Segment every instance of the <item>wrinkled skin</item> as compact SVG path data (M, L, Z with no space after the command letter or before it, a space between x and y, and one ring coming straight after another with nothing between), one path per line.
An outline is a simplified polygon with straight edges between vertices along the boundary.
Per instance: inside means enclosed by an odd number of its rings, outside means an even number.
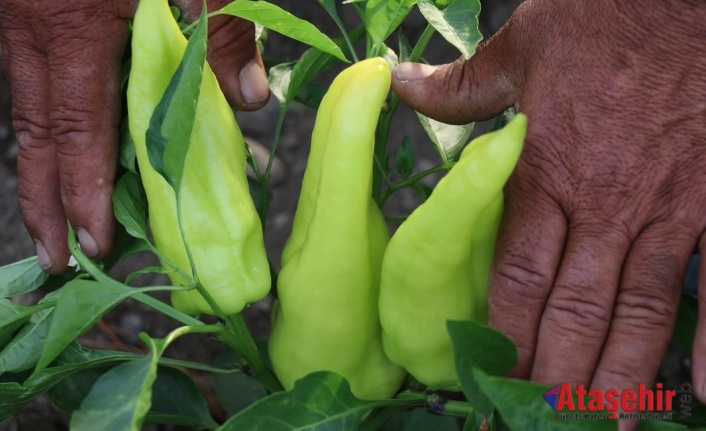
M529 116L529 129L521 161L507 186L507 205L491 276L490 323L516 341L520 361L510 375L551 384L563 382L586 384L598 389L626 389L653 382L673 329L681 288L690 255L695 251L706 252L706 69L706 3L699 1L596 1L532 0L522 3L506 26L482 47L468 63L461 60L437 68L408 64L397 67L393 87L401 99L420 111L441 121L461 123L490 118L513 105ZM706 267L701 274L701 313L693 356L693 387L703 403L706 398ZM633 429L635 423L622 422L620 429Z
M112 247L114 226L111 198L116 165L118 133L121 117L119 72L128 34L127 20L133 16L137 4L136 0L73 0L69 2L50 0L0 0L0 39L4 71L10 82L13 101L13 122L19 144L18 163L18 195L24 221L36 245L40 265L51 274L66 271L69 255L67 244L67 217L77 232L82 249L90 256L99 258L107 255ZM254 41L253 23L229 17L218 17L209 21L209 60L230 103L237 109L251 110L263 107L268 97L267 80ZM175 3L190 17L199 17L202 1L181 0ZM208 1L209 11L222 7L228 0Z

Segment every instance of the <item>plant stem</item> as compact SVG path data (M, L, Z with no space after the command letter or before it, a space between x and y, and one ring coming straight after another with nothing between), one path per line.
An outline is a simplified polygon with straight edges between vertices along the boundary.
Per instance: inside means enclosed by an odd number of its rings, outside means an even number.
M78 244L72 227L69 222L68 228L69 232L68 237L69 249L72 255L83 269L95 279L100 282L117 286L134 289L110 277L99 268L83 253ZM204 323L142 292L138 292L130 296L134 299L186 325L194 326L199 325L204 325Z
M410 55L409 60L411 62L419 62L428 44L435 32L435 28L428 23L421 36Z
M239 358L239 364L244 371L254 377L263 384L268 391L273 392L283 391L283 387L272 371L267 367L260 356L258 349L247 327L241 313L234 315L226 316L226 331L218 335L221 340L238 354Z
M398 183L393 184L388 187L382 197L378 201L378 206L383 207L387 201L395 191L412 185L419 180L425 177L434 173L446 169L448 169L452 166L449 164L442 164L426 170L415 175L411 176L404 180Z
M194 259L190 249L183 224L183 219L182 215L180 189L178 190L175 189L176 199L178 224L182 240L189 262L191 268L192 278L191 283L211 308L214 314L222 318L224 315L218 304L211 296L205 287L200 283Z
M349 49L355 63L357 63L359 60L356 53L347 30L337 14L333 14L332 17L342 34L343 37Z
M389 106L381 114L376 132L374 157L381 163L385 160L386 149L389 136L390 123L395 112L399 104L399 99L394 92L390 99ZM434 33L435 29L428 23L425 29L412 51L408 60L414 62L419 61ZM381 179L385 173L378 165L378 169L374 170L373 175L373 187L372 196L377 201L380 208L390 196L380 199L381 189ZM368 57L372 54L368 48Z
M280 110L269 158L267 166L264 174L260 181L261 192L260 195L260 204L258 207L258 213L261 219L263 232L266 230L266 218L269 207L269 182L276 152L278 145L285 118L289 105L288 103L285 103L280 106Z
M412 391L406 391L397 395L396 399L407 400L423 400L425 408L432 413L452 416L467 417L474 412L473 406L467 402L463 401L447 400L435 392L427 393Z
M389 136L390 124L393 116L399 104L399 99L397 95L393 93L390 98L389 104L387 108L382 110L379 118L375 136L375 143L374 156L378 161L378 169L374 169L373 174L373 179L372 196L376 201L379 199L381 191L381 180L387 173L383 170L385 167L381 165L385 158L386 150Z
M148 242L149 250L156 255L163 264L165 264L175 271L175 272L183 278L186 283L190 285L194 283L191 276L187 274L182 270L173 262L154 246Z
M444 405L442 414L450 416L455 416L467 418L471 414L475 411L473 408L468 402L449 400L447 400Z
M165 339L165 348L175 340L179 337L188 334L206 333L217 334L221 333L226 329L219 325L198 325L196 326L186 326L178 328L169 333Z

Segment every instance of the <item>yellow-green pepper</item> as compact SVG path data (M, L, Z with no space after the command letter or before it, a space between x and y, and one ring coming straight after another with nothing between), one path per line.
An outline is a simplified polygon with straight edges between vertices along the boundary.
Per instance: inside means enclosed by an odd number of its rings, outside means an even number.
M390 362L383 351L377 305L382 257L389 238L389 231L380 210L371 198L374 138L378 117L390 85L389 65L383 59L375 58L359 62L343 71L334 81L321 103L314 128L309 158L291 235L283 252L281 273L278 278L279 301L273 315L273 330L269 344L270 355L275 372L285 388L291 388L296 380L311 372L325 370L338 372L348 380L355 396L365 399L380 399L392 396L399 388L405 375L404 371Z
M245 144L233 114L210 67L206 63L203 76L180 192L184 232L200 282L225 315L238 313L249 303L262 299L270 289L270 273L264 245L261 223L250 196L246 176ZM140 172L149 203L149 219L156 247L185 273L191 275L191 268L178 224L175 192L167 182L150 164L146 146L146 134L153 111L161 99L184 54L187 43L170 11L167 0L141 0L134 19L132 42L132 63L127 93L129 125L135 145ZM176 308L190 314L215 314L206 301L196 290L173 292L172 301ZM173 283L183 285L186 280L172 272L170 276Z
M382 270L379 307L385 351L394 363L402 366L420 382L430 386L454 385L458 379L454 364L452 345L446 324L447 320L474 320L483 322L487 320L487 296L488 278L495 240L503 209L503 187L515 167L521 151L526 129L526 117L519 113L505 128L482 136L471 142L463 152L458 162L438 184L427 201L418 207L393 235L385 253Z

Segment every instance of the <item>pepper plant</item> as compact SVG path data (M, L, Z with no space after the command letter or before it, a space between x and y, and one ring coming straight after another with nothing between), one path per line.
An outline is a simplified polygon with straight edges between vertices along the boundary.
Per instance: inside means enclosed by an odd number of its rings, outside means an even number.
M517 355L512 341L484 324L488 265L502 209L502 188L520 153L526 118L509 112L495 119L495 133L468 144L474 125L450 126L417 114L420 124L439 153L439 165L415 174L413 149L407 140L394 155L389 153L389 133L400 99L388 93L390 68L400 61L423 61L428 43L437 33L469 58L482 38L478 29L479 0L304 0L327 11L341 33L330 38L314 26L265 1L237 0L189 25L165 0L142 0L132 27L132 58L126 60L124 83L128 110L120 152L121 169L114 195L115 216L121 225L112 257L96 263L82 253L71 227L68 242L76 270L59 277L43 273L34 257L0 268L0 418L6 418L45 392L57 407L71 415L71 430L139 430L143 423L179 424L193 429L224 430L428 430L541 430L616 429L615 421L560 421L541 395L550 388L502 377L513 368ZM269 161L263 171L253 158L205 60L208 17L221 13L255 21L262 46L267 31L276 31L311 46L300 58L274 64L269 70L271 90L281 107ZM292 234L278 275L266 260L263 242L264 223L272 198L269 181L285 116L295 103L319 110L309 161ZM129 298L182 325L162 338L140 333L145 353L92 349L76 341L112 309ZM266 346L253 340L240 311L278 288L281 302L274 312L274 334L270 342L271 364ZM224 344L225 355L218 362L205 364L169 358L165 351L175 339L183 337L212 337ZM409 186L427 200L391 241L383 217L405 220L407 216L385 214L385 205L393 194ZM106 274L115 263L139 251L153 252L162 265L142 267L121 281ZM210 373L230 417L216 422L192 372ZM695 326L695 301L684 298L674 339L689 352ZM642 430L685 429L705 425L706 413L701 405L688 416L672 421L644 421ZM401 26L415 7L429 23L418 40L408 41ZM132 279L148 273L168 274L171 286L131 287ZM356 63L329 87L313 82L327 68ZM40 289L45 296L35 305L19 305L13 298ZM338 14L345 7L359 16L359 27L347 28ZM449 171L435 192L421 180L432 173ZM469 310L446 315L454 300L465 295L470 302ZM421 287L451 285L457 295L444 298ZM148 294L153 291L172 291L171 305ZM341 128L349 110L362 121L353 127ZM430 331L423 320L432 314L440 316ZM446 224L442 216L448 211L464 213ZM245 176L246 159L257 177L249 182ZM500 169L490 173L485 163L499 162ZM470 266L473 275L452 277ZM325 301L315 293L329 289ZM459 202L459 190L470 196ZM400 290L407 282L416 290Z

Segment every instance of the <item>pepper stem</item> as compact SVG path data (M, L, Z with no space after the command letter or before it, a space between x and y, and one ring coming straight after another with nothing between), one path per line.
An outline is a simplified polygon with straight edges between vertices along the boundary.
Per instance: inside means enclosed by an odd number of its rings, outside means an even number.
M242 313L233 315L225 316L226 326L226 331L218 335L218 338L232 349L239 355L238 364L247 374L251 375L264 385L269 392L278 392L284 390L281 384L272 371L265 364L260 355L256 345L245 323Z

